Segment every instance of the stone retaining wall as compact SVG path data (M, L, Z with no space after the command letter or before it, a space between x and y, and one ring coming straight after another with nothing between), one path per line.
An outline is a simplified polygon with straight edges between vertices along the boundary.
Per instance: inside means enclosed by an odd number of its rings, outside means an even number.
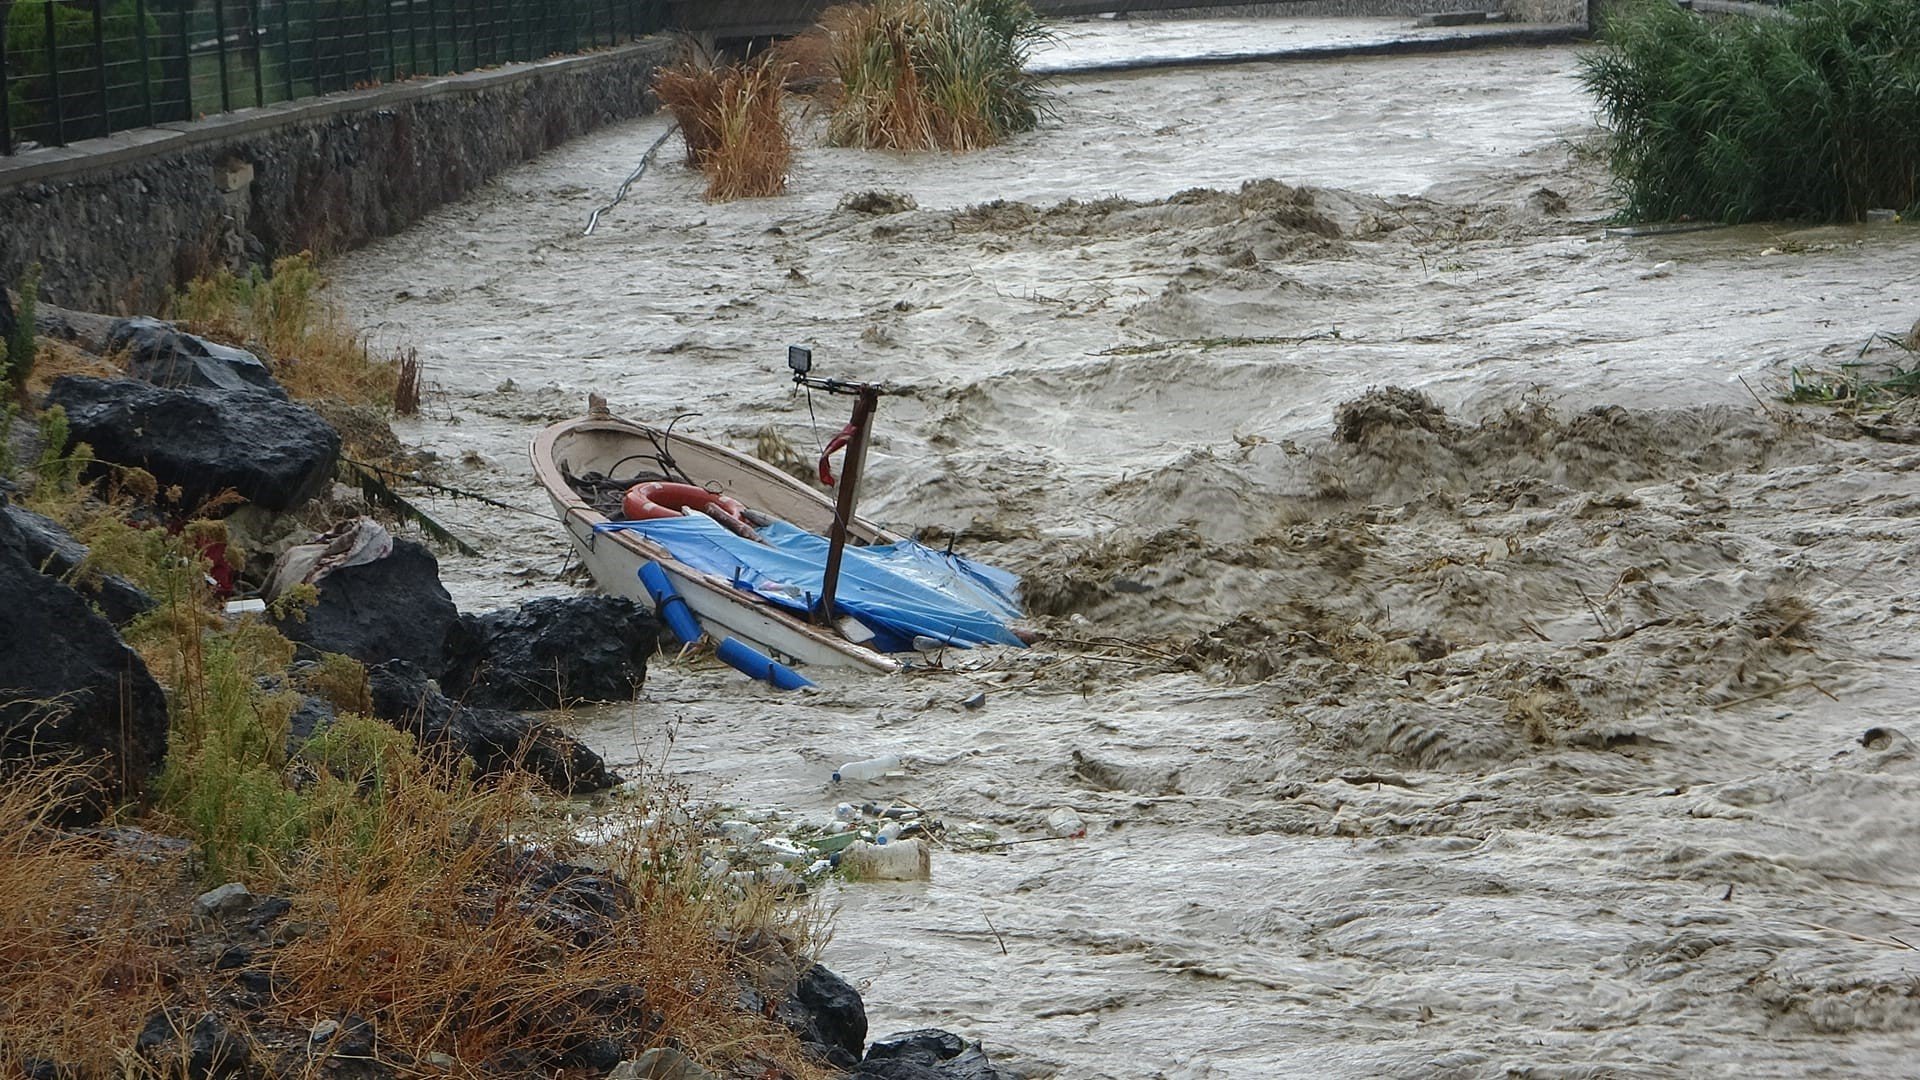
M336 252L400 230L442 204L461 198L503 170L601 125L651 112L650 77L675 47L663 37L579 56L307 99L0 158L0 282L14 282L28 264L41 263L43 296L61 306L108 312L156 310L170 289L223 265L237 267L299 251Z

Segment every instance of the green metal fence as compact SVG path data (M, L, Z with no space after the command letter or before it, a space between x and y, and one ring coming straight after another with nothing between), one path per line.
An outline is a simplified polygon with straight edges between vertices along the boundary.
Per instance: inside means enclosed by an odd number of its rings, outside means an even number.
M663 29L664 0L13 0L0 2L0 153L10 154L31 144L56 145L118 131L420 76L446 74L607 46Z

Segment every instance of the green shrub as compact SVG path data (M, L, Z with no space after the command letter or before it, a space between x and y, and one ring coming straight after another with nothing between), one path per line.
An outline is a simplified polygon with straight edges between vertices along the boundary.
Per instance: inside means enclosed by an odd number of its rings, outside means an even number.
M81 477L95 460L92 450L86 442L70 446L70 428L65 411L61 406L53 405L40 415L41 454L35 468L34 501L39 502L58 499L76 492Z
M41 267L36 262L26 269L19 281L19 303L15 316L15 325L9 338L0 344L0 388L9 387L16 393L24 392L34 364L37 350L35 323Z
M171 697L167 763L159 788L161 805L200 845L209 879L228 879L258 873L289 855L308 832L307 800L283 779L288 722L295 702L290 695L261 691L231 638L210 634L197 644L203 651L200 665Z
M1612 133L1610 163L1631 220L1701 219L1734 222L1770 219L1856 220L1869 208L1913 209L1920 200L1920 5L1910 0L1802 0L1779 18L1704 21L1664 0L1622 0L1605 18L1602 50L1582 60L1581 82L1597 99Z

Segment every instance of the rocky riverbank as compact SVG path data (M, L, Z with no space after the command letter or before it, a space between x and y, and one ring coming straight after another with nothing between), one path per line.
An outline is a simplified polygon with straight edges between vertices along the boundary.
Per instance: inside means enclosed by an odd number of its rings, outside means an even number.
M652 612L611 596L548 598L477 614L459 611L440 580L437 556L340 479L343 437L320 411L290 396L272 374L278 362L163 322L42 309L40 359L81 374L39 373L49 388L9 412L9 464L0 478L0 688L0 949L12 978L0 994L0 1068L37 1078L143 1075L186 1077L541 1075L644 1077L1004 1078L977 1046L942 1031L914 1031L869 1043L861 995L808 956L805 908L774 904L768 882L706 852L723 833L653 781L623 781L595 752L537 713L635 696L660 632Z

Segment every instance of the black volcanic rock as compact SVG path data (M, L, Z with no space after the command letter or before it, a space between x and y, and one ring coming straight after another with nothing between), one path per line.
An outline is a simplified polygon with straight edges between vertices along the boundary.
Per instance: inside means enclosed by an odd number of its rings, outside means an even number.
M299 506L330 485L341 446L339 435L311 408L279 399L262 390L169 389L134 380L110 380L64 375L51 386L46 405L64 408L73 441L89 443L99 461L146 468L164 488L179 486L183 505L190 509L229 490L267 510L285 511Z

